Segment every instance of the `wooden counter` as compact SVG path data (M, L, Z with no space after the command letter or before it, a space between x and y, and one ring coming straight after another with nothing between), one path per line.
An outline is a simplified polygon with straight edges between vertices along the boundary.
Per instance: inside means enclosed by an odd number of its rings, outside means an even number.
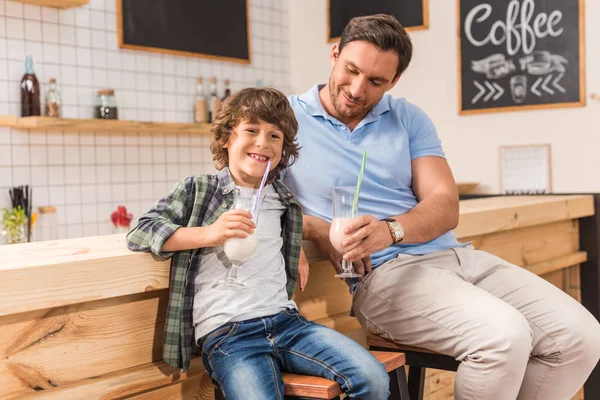
M130 252L125 248L124 234L5 246L0 246L0 399L65 399L122 398L132 396L145 399L212 398L212 387L200 360L194 360L189 374L181 374L161 362L162 333L168 294L169 262L147 254ZM579 248L579 219L594 215L594 197L582 196L500 197L461 201L460 222L455 232L461 241L472 241L475 246L537 273L579 299L579 264L586 261L587 254ZM306 317L334 328L363 343L364 333L355 319L348 316L351 300L345 283L333 277L332 266L310 247L311 273L307 290L294 295L300 310ZM452 373L431 372L427 383L428 399L450 399L452 392Z

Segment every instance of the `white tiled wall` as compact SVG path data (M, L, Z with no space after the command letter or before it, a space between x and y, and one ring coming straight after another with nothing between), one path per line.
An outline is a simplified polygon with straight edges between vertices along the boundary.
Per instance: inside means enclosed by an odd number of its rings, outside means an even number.
M64 10L29 5L11 1L0 0L0 115L20 115L20 81L24 72L25 54L33 55L34 69L44 91L49 78L55 77L63 98L63 116L70 118L92 118L95 93L98 89L109 87L116 90L120 119L150 121L191 122L196 77L217 76L221 93L224 79L231 78L233 91L253 85L259 78L264 85L277 87L285 93L289 92L289 59L288 2L280 0L250 0L252 65L119 49L117 44L115 0L91 0L88 6ZM32 132L0 128L0 209L9 206L8 187L27 184L33 185L34 206L53 205L57 207L60 237L67 237L111 233L110 213L119 205L125 205L136 217L167 192L177 180L191 174L213 171L211 154L208 150L209 138L191 134L163 134L80 132Z

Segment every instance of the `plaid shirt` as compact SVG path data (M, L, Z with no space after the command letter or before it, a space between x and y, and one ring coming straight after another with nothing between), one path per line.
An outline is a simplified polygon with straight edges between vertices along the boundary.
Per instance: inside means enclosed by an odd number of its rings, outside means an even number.
M191 265L198 265L204 249L197 249L174 252L162 252L163 245L179 227L207 226L215 222L221 214L229 209L233 202L233 190L235 186L226 167L216 175L202 175L189 177L179 182L166 197L162 199L151 209L139 218L138 225L127 234L127 245L130 250L150 252L161 257L171 257L170 290L164 334L163 347L163 360L174 367L188 371L191 357L198 354L199 349L194 340L193 317L194 282L198 271ZM291 300L296 285L302 238L302 214L300 206L282 182L274 181L273 186L283 203L287 208L282 217L283 254L286 268L288 296Z

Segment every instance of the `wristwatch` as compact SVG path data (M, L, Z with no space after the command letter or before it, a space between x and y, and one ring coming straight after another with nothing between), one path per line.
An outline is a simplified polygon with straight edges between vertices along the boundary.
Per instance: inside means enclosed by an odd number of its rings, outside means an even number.
M395 244L401 242L404 238L404 229L401 224L397 221L393 219L389 218L385 218L380 221L385 221L387 224L394 243Z

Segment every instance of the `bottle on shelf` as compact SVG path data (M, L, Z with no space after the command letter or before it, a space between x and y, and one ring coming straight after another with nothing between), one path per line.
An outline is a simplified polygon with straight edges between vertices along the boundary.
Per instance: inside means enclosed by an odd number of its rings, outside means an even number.
M208 122L208 108L206 96L204 89L203 78L199 77L201 78L197 78L197 84L195 100L194 107L194 121L197 123L204 123Z
M20 84L21 92L21 117L34 116L41 116L40 88L39 83L33 69L33 61L31 55L26 55L26 70Z
M59 118L61 117L61 105L62 107L61 95L56 85L56 78L50 78L49 83L49 87L46 93L45 100L45 116Z
M115 93L114 89L104 89L102 90L98 90L97 95L96 103L94 111L94 117L100 119L111 119L118 120L118 111L116 102Z
M226 78L225 83L224 95L221 100L224 101L231 95L231 91L230 86L231 81L228 78L227 80Z
M220 107L221 101L217 93L217 84L216 77L212 76L210 80L210 94L209 109L208 114L209 122L213 122Z

